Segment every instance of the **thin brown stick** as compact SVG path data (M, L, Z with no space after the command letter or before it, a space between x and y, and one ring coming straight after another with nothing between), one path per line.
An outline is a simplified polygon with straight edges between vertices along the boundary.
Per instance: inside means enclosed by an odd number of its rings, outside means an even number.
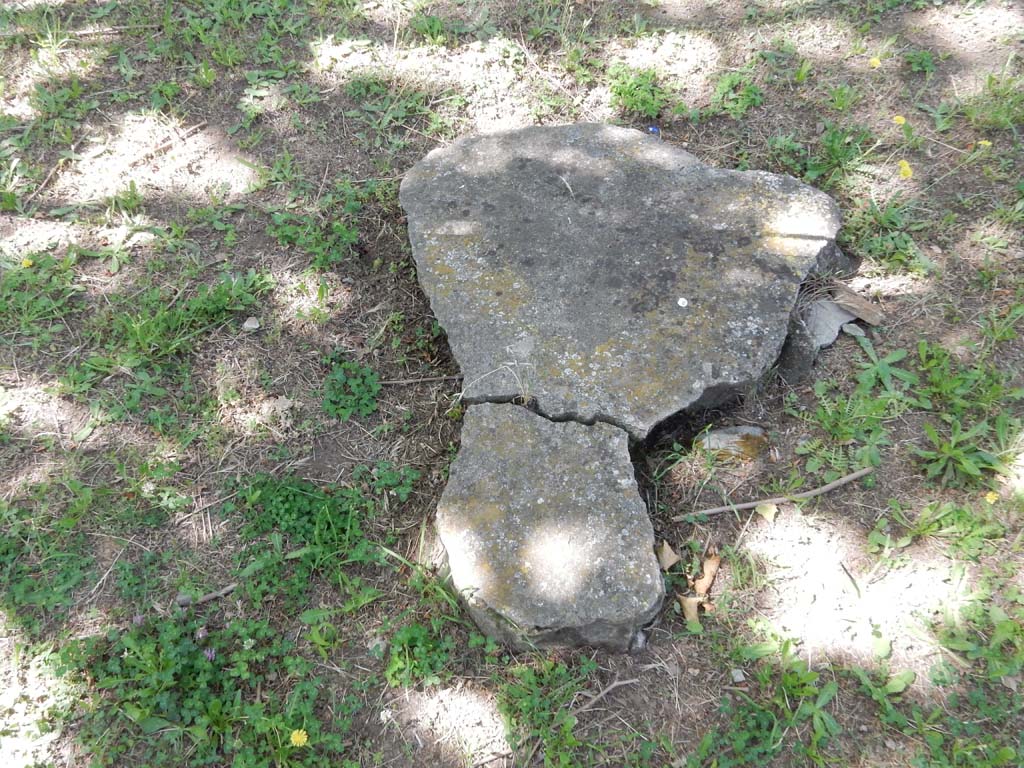
M812 490L788 496L776 497L738 504L729 505L707 509L696 512L675 516L671 518L673 522L679 522L696 515L711 515L734 511L739 511L755 508L762 504L777 504L797 500L809 499L829 492L874 472L874 467L867 467L842 477L830 483Z
M463 376L439 376L432 377L409 379L389 380L378 382L382 385L411 385L421 383L440 382L454 380L461 380Z
M632 684L639 682L638 678L622 680L617 680L607 686L596 694L592 695L590 699L585 705L575 708L572 712L573 715L577 715L588 710L593 708L596 704L613 690L619 687Z
M177 605L181 607L197 606L216 599L227 596L237 588L238 583L232 583L219 590L204 595L194 600L189 595L179 595L176 600Z

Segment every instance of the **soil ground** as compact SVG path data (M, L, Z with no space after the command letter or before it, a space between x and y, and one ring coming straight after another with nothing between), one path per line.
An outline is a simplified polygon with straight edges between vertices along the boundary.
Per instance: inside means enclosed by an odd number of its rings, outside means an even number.
M1024 583L1022 579L1024 323L1024 9L1017 1L867 0L437 2L336 0L30 1L0 7L0 604L4 617L0 745L4 766L153 765L461 766L1018 765L1023 759ZM671 423L633 453L658 537L682 557L666 573L669 598L643 649L626 656L583 650L513 654L478 635L446 584L431 520L459 441L460 374L417 283L396 190L404 172L429 150L469 133L586 120L649 128L713 166L791 173L830 192L844 211L843 246L860 268L813 287L818 295L844 283L885 314L860 340L844 333L800 382L772 376L732 406ZM692 447L703 428L740 424L764 427L769 443L762 455L735 460ZM869 465L873 475L810 501L707 516L701 509L802 492ZM720 556L720 567L708 590L698 578ZM233 590L183 609L179 603L234 586Z

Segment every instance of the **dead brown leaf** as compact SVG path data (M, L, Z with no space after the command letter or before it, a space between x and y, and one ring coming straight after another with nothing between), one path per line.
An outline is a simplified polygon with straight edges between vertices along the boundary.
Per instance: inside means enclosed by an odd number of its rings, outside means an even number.
M716 554L706 557L703 564L703 572L701 577L694 581L694 590L698 596L704 597L710 589L719 568L721 561L721 556Z
M681 606L684 617L687 622L693 621L699 623L699 607L703 600L699 597L678 595L677 598Z
M680 561L680 557L664 539L662 544L658 547L656 553L659 564L662 570L667 571L674 565Z

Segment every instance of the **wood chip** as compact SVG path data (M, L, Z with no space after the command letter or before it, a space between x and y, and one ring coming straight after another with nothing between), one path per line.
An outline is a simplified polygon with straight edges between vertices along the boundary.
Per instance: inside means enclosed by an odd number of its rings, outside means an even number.
M871 325L879 325L885 321L885 314L878 307L856 292L844 285L838 283L834 289L833 301L842 308L855 315L860 319Z

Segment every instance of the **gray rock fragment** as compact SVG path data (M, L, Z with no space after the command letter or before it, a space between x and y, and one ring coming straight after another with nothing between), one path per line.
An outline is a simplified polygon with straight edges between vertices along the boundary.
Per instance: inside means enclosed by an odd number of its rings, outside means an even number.
M608 424L554 423L517 405L473 405L466 412L461 445L437 512L438 532L447 552L452 579L478 625L491 636L521 648L551 645L588 645L621 651L627 650L641 628L652 620L662 604L664 586L655 555L653 529L636 484L628 450L628 434Z
M804 316L806 326L815 347L819 349L834 344L843 325L857 319L857 315L843 308L833 301L825 299L820 299L810 304Z
M767 173L719 170L703 165L692 155L633 130L592 124L525 129L463 139L431 153L406 175L400 188L419 278L465 376L467 402L499 402L525 397L550 418L619 424L635 439L643 439L658 422L684 409L710 406L729 398L762 376L779 356L799 286L809 272L835 269L845 261L834 240L840 224L838 209L828 196L791 178Z

